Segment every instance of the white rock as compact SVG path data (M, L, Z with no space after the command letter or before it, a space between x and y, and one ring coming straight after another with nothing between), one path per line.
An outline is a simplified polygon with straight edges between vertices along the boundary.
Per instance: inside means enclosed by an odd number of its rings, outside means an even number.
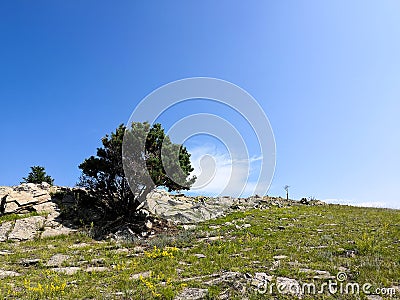
M18 276L22 275L18 273L17 272L4 270L0 269L0 278L11 277Z
M38 234L38 230L42 227L45 221L45 217L41 216L32 216L32 217L21 219L16 220L14 227L11 233L9 234L8 239L11 240L21 241L26 240L31 240Z
M174 300L197 300L206 299L208 295L208 291L207 289L193 288L185 288L181 293L174 298Z

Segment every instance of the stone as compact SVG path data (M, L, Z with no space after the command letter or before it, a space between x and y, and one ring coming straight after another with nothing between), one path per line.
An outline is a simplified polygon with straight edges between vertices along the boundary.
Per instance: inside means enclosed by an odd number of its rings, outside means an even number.
M206 299L208 296L208 291L207 289L193 288L186 288L173 299L175 300L197 300Z
M38 259L24 259L20 261L21 262L19 263L25 267L34 266L32 265L36 265L42 260Z
M182 226L184 230L194 230L196 227L196 225L184 225Z
M193 255L200 259L205 258L206 258L206 255L202 254L195 254Z
M12 251L6 249L4 250L0 250L0 256L2 256L14 254Z
M50 267L60 267L69 257L68 255L60 254L55 254L49 259L45 265L45 266Z
M33 216L28 218L20 219L16 220L13 230L11 232L8 237L9 240L21 241L28 240L32 240L37 235L39 230L43 225L45 221L45 217L41 216Z
M145 272L139 273L131 275L130 278L132 280L137 280L141 278L142 276L142 278L146 278L150 277L151 273L151 271L147 271Z
M286 259L289 257L285 255L279 255L277 256L272 257L276 260L281 260Z
M67 235L73 232L77 232L76 231L75 229L71 229L67 227L63 226L60 226L55 228L49 227L44 227L44 231L41 233L40 237L43 238L52 237L62 235Z
M36 212L41 213L48 212L52 212L56 210L57 209L57 205L55 203L51 202L44 202L46 203L37 204L39 205L34 205L33 208Z
M85 271L89 273L96 272L104 272L110 270L106 267L87 267Z
M74 244L68 247L68 248L72 249L83 248L91 245L87 244L88 243L76 243L78 244Z
M13 222L9 221L10 222L5 222L1 224L0 225L0 242L3 242L7 240L8 235L11 230L13 226Z
M145 225L147 229L152 229L153 225L151 221L149 219L145 224Z
M6 214L14 213L19 207L17 203L13 201L14 202L6 202L5 213Z
M4 270L0 269L0 278L11 277L19 276L22 274L16 273L18 272Z
M105 261L103 258L94 258L96 259L93 259L89 262L93 265L104 265Z
M135 246L133 249L134 252L137 253L143 253L145 249L144 247L140 246Z
M273 277L274 276L267 275L266 273L262 272L257 272L259 273L255 273L254 277L247 278L250 279L251 285L256 287L265 286L267 283L272 281Z
M283 277L277 277L276 282L279 291L283 294L289 294L300 297L302 294L302 289L298 281L294 279Z
M81 270L81 268L79 267L56 267L58 268L53 268L50 270L67 275L73 275L77 273L77 272Z

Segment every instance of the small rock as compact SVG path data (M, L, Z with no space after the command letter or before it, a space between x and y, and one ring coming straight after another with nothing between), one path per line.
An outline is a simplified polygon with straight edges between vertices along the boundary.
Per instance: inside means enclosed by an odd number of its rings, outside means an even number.
M182 226L184 230L194 230L196 227L196 225L184 225Z
M14 253L9 250L0 250L0 256L10 255Z
M133 249L134 252L136 253L140 253L144 252L145 248L141 246L135 246Z
M31 265L36 265L42 260L38 259L24 259L20 261L20 264L24 266L24 267L33 266Z
M210 225L209 228L213 230L219 229L221 226L219 225Z
M66 261L69 257L68 255L60 254L55 254L49 259L45 265L45 266L50 267L60 267L64 261Z
M174 298L174 300L199 300L206 299L206 298L208 295L208 291L207 289L191 288L185 288L181 293Z
M125 248L119 248L112 251L117 254L123 254L127 253L125 254L129 253L129 249Z
M281 291L283 295L284 294L289 294L297 296L301 296L302 292L302 289L298 281L294 279L283 277L278 277L276 281L279 291Z
M137 280L141 278L139 277L146 278L150 277L151 273L151 271L146 271L148 272L144 272L131 275L130 278L132 280Z
M97 259L93 259L89 262L91 262L91 264L96 265L104 265L105 262L104 259L100 258L95 258Z
M68 247L69 248L71 249L82 248L89 246L91 246L89 244L85 243L76 243L78 244L74 244Z
M272 257L276 260L282 260L288 258L288 256L283 255L280 255Z
M145 224L145 225L147 229L152 229L153 225L151 221L149 219Z
M110 270L106 267L88 267L85 271L89 273L96 272L104 272Z
M22 275L18 273L17 272L4 270L0 269L0 278L11 277L18 276Z
M201 258L206 258L206 255L202 254L194 254L194 256L196 256L198 258L203 259Z

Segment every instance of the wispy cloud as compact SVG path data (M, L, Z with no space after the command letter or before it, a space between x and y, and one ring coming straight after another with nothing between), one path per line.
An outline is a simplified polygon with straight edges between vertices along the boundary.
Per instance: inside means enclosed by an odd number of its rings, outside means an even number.
M191 159L194 170L192 174L197 176L198 180L191 189L191 194L200 194L217 196L218 195L229 195L237 197L244 197L256 194L257 180L254 178L257 172L257 165L262 162L262 156L253 156L248 158L221 150L210 144L203 145L190 148ZM231 157L237 157L234 159Z
M366 207L385 208L390 208L388 207L397 208L388 204L390 203L379 201L370 201L360 202L355 200L337 199L326 199L322 201L324 201L328 203L337 204L348 205L362 207Z

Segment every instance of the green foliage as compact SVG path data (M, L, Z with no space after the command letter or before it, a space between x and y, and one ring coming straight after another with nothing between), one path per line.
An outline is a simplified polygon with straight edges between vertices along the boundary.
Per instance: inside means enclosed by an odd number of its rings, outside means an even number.
M45 171L45 168L40 166L33 166L32 168L31 166L31 171L28 175L27 177L24 177L22 182L20 183L31 183L40 184L43 182L45 182L51 185L53 185L54 179L51 178L51 176L47 175Z
M118 216L130 217L136 212L137 208L149 192L158 186L163 186L172 191L187 189L194 183L196 177L188 178L193 169L190 163L190 155L182 145L173 144L168 136L166 136L160 124L154 124L151 128L148 122L135 122L128 128L121 124L111 135L106 135L102 140L103 147L97 149L97 155L89 157L78 167L83 171L78 185L86 188L90 191L95 205L102 209L107 217L114 218Z

